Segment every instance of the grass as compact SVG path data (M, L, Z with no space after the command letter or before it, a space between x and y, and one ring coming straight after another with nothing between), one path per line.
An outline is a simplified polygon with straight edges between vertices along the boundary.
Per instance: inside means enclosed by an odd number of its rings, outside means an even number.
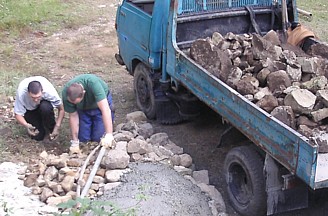
M71 26L76 22L80 22L80 17L74 17L71 12L72 8L78 9L76 6L64 1L58 0L0 0L0 30L10 35L19 35L26 31L32 31L37 29L40 31L51 31L63 26Z
M311 20L304 18L303 19L301 15L300 17L300 22L307 26L309 28L316 34L319 39L323 41L328 42L328 30L327 26L328 26L327 22L328 18L328 4L327 0L298 0L298 4L297 2L298 7L304 10L312 13L312 18Z
M11 73L9 73L6 71L0 69L0 94L4 95L5 96L11 96L15 95L16 89L18 85L18 84L26 75L24 72L20 71L11 71Z

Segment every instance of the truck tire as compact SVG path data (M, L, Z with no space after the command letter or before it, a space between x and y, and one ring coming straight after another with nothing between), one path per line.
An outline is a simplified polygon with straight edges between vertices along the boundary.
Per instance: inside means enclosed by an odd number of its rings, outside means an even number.
M235 210L241 214L246 216L263 215L266 213L266 202L265 181L263 171L264 164L263 159L255 149L251 146L239 146L241 147L236 147L229 151L225 159L224 165L224 169L225 177L227 185L227 192L231 203Z
M155 98L153 90L153 82L150 76L151 71L150 70L145 64L141 63L139 63L136 67L134 71L134 91L136 96L136 100L138 108L145 113L146 117L150 119L154 119L156 116L156 111Z

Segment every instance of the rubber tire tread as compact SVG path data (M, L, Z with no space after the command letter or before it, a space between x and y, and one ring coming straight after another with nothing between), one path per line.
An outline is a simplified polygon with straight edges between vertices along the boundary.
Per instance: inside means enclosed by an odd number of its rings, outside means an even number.
M224 172L226 180L227 186L227 191L231 203L234 208L238 212L242 215L249 216L255 216L266 215L267 203L266 205L267 197L265 187L265 180L263 172L264 163L264 159L260 155L253 146L240 146L234 148L228 152L225 159L224 166ZM231 163L238 163L244 170L247 174L251 181L253 186L253 195L248 204L245 206L240 203L235 198L230 189L229 184L229 176L228 171Z
M156 109L155 98L153 90L153 82L150 76L151 71L150 70L145 64L141 63L139 63L136 67L134 71L134 90L136 97L136 102L139 109L144 112L148 119L155 119L156 115ZM150 107L148 108L143 105L138 94L138 89L137 91L138 86L137 81L138 83L139 76L143 76L145 79L147 83L148 87L151 91L149 92L150 96Z

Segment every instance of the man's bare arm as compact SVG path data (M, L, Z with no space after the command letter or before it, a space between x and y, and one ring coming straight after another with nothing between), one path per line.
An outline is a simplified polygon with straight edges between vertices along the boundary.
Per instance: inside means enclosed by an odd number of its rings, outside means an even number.
M79 124L79 117L77 111L76 112L70 113L69 116L69 123L71 131L72 139L73 140L78 140Z

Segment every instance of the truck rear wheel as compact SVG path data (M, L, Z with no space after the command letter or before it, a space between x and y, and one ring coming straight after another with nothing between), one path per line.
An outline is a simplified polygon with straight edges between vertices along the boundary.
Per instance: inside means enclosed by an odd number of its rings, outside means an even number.
M150 70L145 64L141 63L139 63L136 67L134 71L134 90L135 92L137 105L140 110L144 112L146 116L150 119L154 119L156 115L156 111L155 98L153 90L153 82L150 76L151 71Z
M245 216L264 215L266 211L266 201L265 182L263 172L263 159L255 149L250 146L239 146L241 147L236 147L229 151L225 159L224 166L224 170L227 186L227 191L232 205L236 211Z

